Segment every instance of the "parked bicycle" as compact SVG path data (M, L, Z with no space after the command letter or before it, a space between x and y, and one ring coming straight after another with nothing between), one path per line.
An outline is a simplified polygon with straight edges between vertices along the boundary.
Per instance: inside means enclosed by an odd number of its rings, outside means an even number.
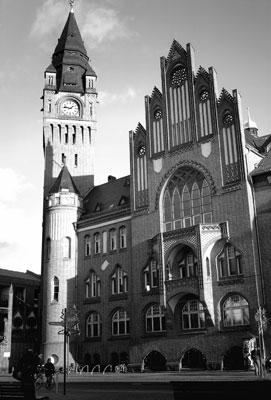
M55 380L52 374L50 374L46 377L46 381L45 379L43 371L43 367L39 367L38 369L36 378L34 382L35 389L38 390L39 390L44 384L46 389L51 390L55 387Z
M127 367L125 363L121 363L121 364L115 366L115 372L118 373L127 373Z

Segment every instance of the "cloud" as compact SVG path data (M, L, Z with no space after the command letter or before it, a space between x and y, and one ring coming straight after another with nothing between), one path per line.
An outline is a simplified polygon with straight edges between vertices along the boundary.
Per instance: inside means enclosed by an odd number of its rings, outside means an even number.
M0 168L0 179L1 185L4 189L1 193L0 203L16 203L18 196L21 192L25 190L33 187L33 185L26 181L25 177L17 174L15 171L10 168Z
M99 102L101 106L105 106L109 104L116 103L120 103L124 104L128 101L135 99L137 95L137 93L135 89L131 87L128 87L124 92L120 93L111 93L103 91L99 91Z
M74 7L77 22L84 41L91 39L88 45L89 48L94 48L103 42L110 42L119 39L129 38L132 34L128 26L128 20L122 19L121 15L111 6L101 1L97 4L90 3L87 1L81 1L80 7ZM66 3L61 0L46 0L38 10L30 31L30 37L39 41L39 46L49 50L52 42L55 38L60 36L68 15L69 10Z

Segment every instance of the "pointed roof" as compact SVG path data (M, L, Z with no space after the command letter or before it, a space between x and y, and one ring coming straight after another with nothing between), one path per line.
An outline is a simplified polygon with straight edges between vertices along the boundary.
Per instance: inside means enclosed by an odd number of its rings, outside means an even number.
M248 118L244 125L244 129L258 129L256 122L253 121L250 116L249 108L247 108L247 118Z
M66 165L64 165L51 189L50 188L49 194L56 193L58 193L66 189L67 190L72 193L75 193L79 195L80 193L75 184L70 174Z
M56 54L65 50L76 51L78 51L87 56L87 52L84 45L78 26L75 17L74 13L71 11L69 14L67 21L62 32L61 36L55 49L54 54Z

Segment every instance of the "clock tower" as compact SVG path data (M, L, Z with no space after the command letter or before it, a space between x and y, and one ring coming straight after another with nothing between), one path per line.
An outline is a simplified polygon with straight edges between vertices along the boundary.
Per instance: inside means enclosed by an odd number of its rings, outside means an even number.
M96 104L97 100L96 83L97 76L90 65L89 60L74 14L71 1L71 10L57 45L54 51L51 64L45 71L45 85L43 93L43 143L45 160L44 191L45 197L58 176L65 161L68 169L81 195L85 193L94 186L93 152L96 130Z
M52 57L52 62L45 71L45 84L43 92L43 142L45 163L44 174L43 238L42 246L42 338L44 359L51 357L56 364L63 365L63 336L57 334L60 329L61 318L64 310L71 310L77 303L77 262L78 258L77 247L77 222L82 213L82 198L94 185L93 156L94 141L96 130L96 104L97 100L96 83L96 75L90 65L86 50L79 31L72 7L74 1L70 1L71 9L66 23ZM67 356L72 363L75 352L68 352Z

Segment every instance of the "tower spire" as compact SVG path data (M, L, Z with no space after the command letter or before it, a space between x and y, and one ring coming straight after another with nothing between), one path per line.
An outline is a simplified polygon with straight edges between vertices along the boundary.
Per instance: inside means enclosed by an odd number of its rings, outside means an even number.
M74 12L73 9L74 1L76 0L69 0L70 8L70 12L73 13Z

